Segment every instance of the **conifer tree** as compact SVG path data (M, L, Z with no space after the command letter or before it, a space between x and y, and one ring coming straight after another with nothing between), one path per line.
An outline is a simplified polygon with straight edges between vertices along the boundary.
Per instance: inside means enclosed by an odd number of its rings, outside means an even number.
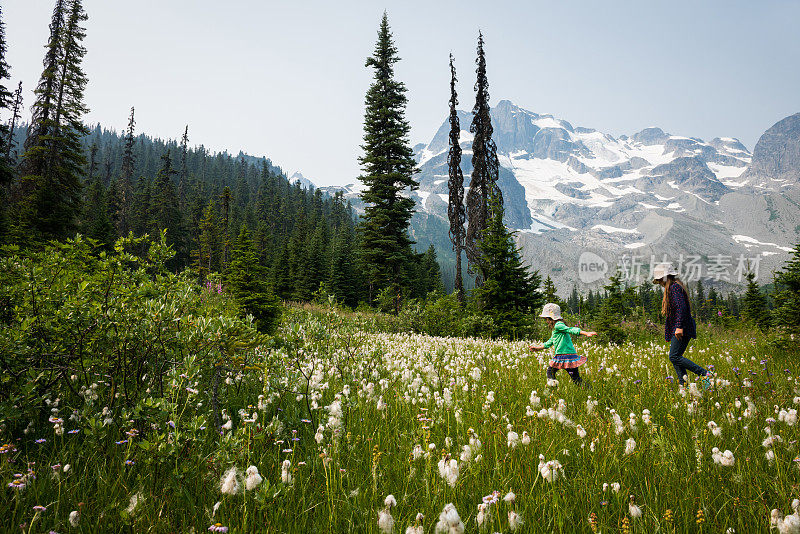
M171 177L177 173L172 166L170 149L162 157L162 166L157 175L153 184L150 206L150 212L148 233L152 235L158 235L161 230L167 229L167 242L172 245L177 251L182 243L181 218L176 194Z
M6 221L7 187L11 184L14 174L13 166L10 160L10 155L12 147L12 138L15 122L18 117L19 98L21 97L21 84L15 99L6 87L5 82L10 76L10 68L6 60L7 46L5 35L5 25L2 19L2 11L0 8L0 110L4 111L13 107L12 116L10 127L0 123L0 240L6 234Z
M367 207L359 228L362 259L366 271L365 276L370 289L370 302L374 299L378 291L387 288L395 295L408 285L408 263L411 256L411 242L407 230L415 205L414 200L400 193L415 190L419 185L413 178L415 164L409 142L410 127L405 117L406 89L404 84L394 79L394 64L400 59L393 41L388 22L388 15L384 13L378 34L378 39L373 55L367 59L366 66L374 68L374 80L365 96L364 143L362 147L365 155L359 159L364 171L361 179L365 187L360 196ZM395 305L395 311L399 311L399 298Z
M83 232L86 236L95 239L109 250L117 237L109 213L106 190L98 176L94 176L90 181L86 191L86 198L84 203Z
M766 300L755 280L755 274L752 270L748 270L745 275L747 286L746 291L741 301L741 307L740 312L743 320L751 322L761 328L766 328L769 324L769 317L767 314L767 307Z
M233 247L230 264L225 272L224 278L227 288L244 311L253 316L257 329L263 333L273 333L277 326L281 310L281 303L267 282L268 274L258 257L258 253L245 226L243 224Z
M481 234L494 216L490 211L490 197L496 198L496 205L502 209L503 203L502 194L497 184L499 173L499 164L496 152L496 146L492 138L493 131L489 103L488 80L486 74L486 63L482 35L479 31L477 64L476 101L473 110L473 120L469 131L474 134L472 162L473 167L469 191L467 195L466 204L468 223L465 240L465 248L470 267L479 262L481 254L480 248ZM479 269L476 283L480 284L481 269Z
M88 132L81 119L87 110L83 100L87 79L80 66L86 51L82 44L85 34L83 24L87 19L80 0L58 0L51 26L51 36L45 60L45 70L36 91L37 100L23 158L19 226L20 234L29 228L35 237L67 237L77 225L81 199L81 183L85 170L85 158L81 140Z
M230 188L226 185L221 196L222 204L222 218L221 222L222 230L221 234L222 240L222 256L221 260L223 269L227 267L229 259L230 241L229 231L230 221L230 211L232 195Z
M463 305L465 300L461 265L462 253L464 248L466 213L464 205L464 192L463 175L461 167L460 122L456 107L458 103L456 88L457 81L453 55L450 53L450 70L451 74L450 89L450 115L449 119L450 125L448 161L449 173L448 187L449 191L448 214L450 225L449 234L456 257L454 289L457 295L459 303Z
M697 319L701 322L706 321L708 317L708 311L704 287L701 279L698 279L695 290L695 304L694 308L696 311Z
M775 325L796 336L800 334L800 244L797 244L792 252L790 258L776 275L775 279L776 287L775 302L776 306L775 313Z
M625 341L626 335L621 325L625 312L622 283L622 274L619 270L609 278L609 282L604 287L606 295L601 304L599 316L597 323L597 328L601 338L606 341L619 344Z
M217 272L219 265L219 231L216 213L213 205L210 201L203 210L203 214L199 224L199 235L197 249L195 253L195 267L199 275L200 281L205 281L210 273Z
M188 135L188 125L186 125L185 130L181 139L181 146L180 144L181 155L178 193L179 197L179 201L182 206L185 202L186 198L186 190L188 186L187 182L188 178L187 162L188 150L188 144L189 140Z
M270 272L270 279L277 295L281 298L287 299L292 297L294 286L291 272L289 268L289 253L286 240L281 240L274 260Z
M337 230L332 242L330 269L328 276L328 291L338 300L351 307L358 303L357 280L354 263L353 236L350 230L341 227Z
M58 82L59 62L63 53L62 29L65 21L65 15L67 7L67 0L56 0L50 24L50 32L44 60L44 69L35 91L36 99L32 107L32 116L24 146L24 153L29 155L21 163L20 172L25 175L43 175L45 161L43 157L34 157L43 151L54 126L52 118L54 112L53 108L58 90ZM41 148L32 154L28 153L36 147Z
M575 286L574 284L571 293L567 301L567 307L569 312L573 314L579 314L583 311L581 305L581 297L578 292L576 284Z
M494 327L491 335L513 336L518 335L524 324L525 315L540 305L542 298L539 288L541 281L538 271L529 273L521 258L521 253L514 240L514 234L507 229L503 221L504 210L499 200L494 196L490 198L492 216L479 244L481 253L478 269L484 283L474 291L479 306L483 313L492 318Z
M118 234L125 237L132 228L133 192L133 186L134 170L136 161L134 152L135 136L134 138L135 126L135 107L131 107L129 119L124 139L124 145L118 190L119 197L116 201L118 211L115 216Z
M16 90L13 95L13 104L11 108L11 116L10 125L7 132L7 138L5 142L6 151L5 156L10 165L11 159L11 153L16 147L13 137L17 122L21 117L23 102L23 88L22 81L20 81Z
M418 266L419 275L418 276L418 282L415 284L417 296L421 298L427 297L429 293L436 291L442 293L444 289L441 277L441 271L434 246L431 243L425 253L419 255Z

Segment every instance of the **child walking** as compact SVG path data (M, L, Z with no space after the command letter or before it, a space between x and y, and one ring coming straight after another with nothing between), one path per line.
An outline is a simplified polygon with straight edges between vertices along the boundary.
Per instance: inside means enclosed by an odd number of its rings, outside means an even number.
M540 351L555 345L555 354L550 360L547 372L547 379L555 379L558 369L565 369L574 383L578 384L582 382L578 368L587 361L587 356L578 356L571 340L571 335L583 335L590 337L597 335L595 331L583 331L579 328L566 326L561 315L560 307L553 303L547 303L539 317L546 319L549 327L553 330L550 338L543 344L530 346L531 350Z

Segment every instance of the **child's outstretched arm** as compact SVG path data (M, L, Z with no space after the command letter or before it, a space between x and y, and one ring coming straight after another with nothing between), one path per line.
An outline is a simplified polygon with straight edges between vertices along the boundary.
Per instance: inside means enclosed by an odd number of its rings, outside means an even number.
M581 330L580 335L583 335L588 337L592 337L597 335L598 334L594 331L587 331Z

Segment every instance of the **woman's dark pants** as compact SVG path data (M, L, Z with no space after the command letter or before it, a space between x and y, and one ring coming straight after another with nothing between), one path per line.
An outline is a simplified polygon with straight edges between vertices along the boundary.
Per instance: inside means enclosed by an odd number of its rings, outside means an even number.
M684 375L686 375L686 371L690 371L698 375L703 376L707 375L707 370L688 359L683 356L691 339L684 336L683 339L679 339L674 335L670 344L669 359L675 370L680 384L684 385Z

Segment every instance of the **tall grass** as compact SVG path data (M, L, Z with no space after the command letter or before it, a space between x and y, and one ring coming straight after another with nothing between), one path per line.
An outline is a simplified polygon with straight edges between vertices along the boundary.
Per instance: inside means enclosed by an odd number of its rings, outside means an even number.
M166 396L145 398L133 409L107 408L94 403L48 399L54 418L63 419L63 434L56 434L53 423L31 425L26 433L2 435L0 508L4 511L3 530L33 532L205 532L211 527L236 532L379 532L378 515L390 493L398 503L389 509L396 532L403 532L422 513L425 532L432 532L446 503L454 503L467 531L477 531L478 506L494 492L516 494L515 501L488 505L483 526L488 532L509 531L509 512L513 510L525 521L517 532L747 532L768 532L773 507L791 514L790 502L800 495L797 425L788 410L800 408L800 364L796 354L776 352L758 332L703 330L686 355L706 367L713 365L718 377L711 390L679 391L667 358L667 346L654 334L628 336L635 340L619 348L577 339L578 350L590 358L581 370L586 385L575 386L562 371L557 386L548 386L544 371L547 355L529 353L527 343L427 336L382 331L380 318L359 314L342 315L322 309L289 310L272 345L258 349L221 374L217 395L230 429L216 427L211 387L194 388L203 362L189 353L165 376ZM540 473L540 455L563 465L563 475L551 483ZM233 466L240 475L236 494L221 493L222 477ZM439 460L455 459L459 472L452 485L439 473ZM244 471L254 465L264 481L247 491ZM734 466L716 464L712 448L734 453ZM766 428L782 439L765 448ZM631 516L630 495L643 512L639 519ZM68 520L71 511L80 512L74 528ZM111 387L98 375L96 390ZM629 438L636 444L632 453L624 454ZM520 436L515 446L509 443L509 431ZM713 435L710 420L721 428L721 436ZM650 425L643 420L643 410L649 410Z

